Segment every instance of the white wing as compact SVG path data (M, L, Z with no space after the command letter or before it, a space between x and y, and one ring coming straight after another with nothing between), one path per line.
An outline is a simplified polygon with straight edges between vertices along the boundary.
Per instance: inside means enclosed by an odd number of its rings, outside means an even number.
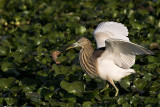
M103 47L105 47L105 40L111 38L115 38L124 40L129 41L128 36L127 38L128 34L128 30L123 24L115 22L101 22L97 27L93 33L94 36L96 40L97 45L97 49Z
M130 42L128 37L128 30L123 24L115 22L103 22L99 24L93 33L94 36L96 40L97 45L97 49L102 47L106 47L106 48L105 52L101 55L103 57L100 59L104 60L109 59L114 60L115 64L119 66L120 67L127 69L134 65L135 61L135 55L144 54L153 54L152 52L143 47Z
M141 46L130 42L119 39L107 39L105 43L106 45L106 49L104 53L102 55L102 59L106 60L105 59L107 58L113 60L114 60L115 64L119 66L120 67L127 69L128 69L132 66L134 65L135 61L135 55L146 54L152 54L154 53Z

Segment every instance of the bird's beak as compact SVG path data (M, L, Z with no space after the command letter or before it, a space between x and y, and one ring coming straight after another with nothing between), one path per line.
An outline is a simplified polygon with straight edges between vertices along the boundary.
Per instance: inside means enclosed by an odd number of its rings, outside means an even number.
M75 43L74 43L66 48L65 50L70 50L68 49L74 48L78 46L77 42Z

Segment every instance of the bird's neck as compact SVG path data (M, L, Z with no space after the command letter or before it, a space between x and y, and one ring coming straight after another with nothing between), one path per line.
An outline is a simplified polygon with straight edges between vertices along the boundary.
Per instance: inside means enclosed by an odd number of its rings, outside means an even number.
M89 44L84 45L80 51L80 53L84 53L85 54L89 57L92 57L94 50L91 43L87 43Z
M95 58L93 58L94 49L93 48L91 42L90 42L86 45L84 45L80 51L79 57L80 63L81 66L84 71L88 73L87 74L91 76L92 77L98 76L97 75L97 68L96 63L97 65Z

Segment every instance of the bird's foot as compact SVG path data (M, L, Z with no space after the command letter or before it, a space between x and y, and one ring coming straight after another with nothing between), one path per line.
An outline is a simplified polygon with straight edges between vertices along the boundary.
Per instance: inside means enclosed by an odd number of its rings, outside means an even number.
M116 91L115 97L118 95L119 91L119 90L120 89L116 88L115 87Z
M104 92L109 86L109 84L106 84L105 88L100 91L100 93Z

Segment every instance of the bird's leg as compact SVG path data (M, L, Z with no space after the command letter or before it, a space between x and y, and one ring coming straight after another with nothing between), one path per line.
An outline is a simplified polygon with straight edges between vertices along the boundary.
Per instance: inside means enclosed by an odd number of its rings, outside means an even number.
M113 85L116 90L116 92L115 96L117 96L119 92L119 89L115 86L114 82L111 78L107 78L108 81Z
M101 93L106 90L109 86L109 84L106 84L105 88L100 91L100 93Z

